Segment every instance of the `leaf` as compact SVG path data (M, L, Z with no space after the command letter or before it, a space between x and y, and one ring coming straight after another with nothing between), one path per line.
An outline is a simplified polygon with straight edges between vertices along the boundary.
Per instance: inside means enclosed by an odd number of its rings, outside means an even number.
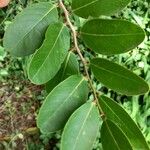
M24 56L32 54L42 43L45 33L46 30L49 24L58 21L58 13L55 5L50 4L52 3L47 2L44 2L40 3L34 4L30 6L23 10L23 12L18 15L17 15L12 24L9 25L4 36L4 48L8 51L13 55L16 56Z
M40 109L37 119L37 125L41 131L43 133L47 133L54 132L63 128L68 119L73 112L84 103L85 103L88 97L88 85L84 78L80 76L76 75L73 75L62 82L57 86L53 89L53 90L46 98Z
M145 81L141 78L125 68L117 64L112 62L105 59L100 58L96 58L96 59L91 60L91 68L94 75L100 82L109 88L118 92L119 93L127 95L140 95L146 93L149 89L149 87Z
M57 73L53 79L52 79L47 83L46 84L46 90L48 93L58 84L65 79L72 75L79 74L79 65L75 54L71 52L69 52L64 62L61 67L61 68L58 73Z
M75 14L79 16L84 18L88 18L89 16L98 17L102 15L108 15L106 16L112 15L118 12L123 9L123 8L127 6L127 4L131 1L129 0L110 0L112 1L108 0L72 0L72 9Z
M33 83L38 84L43 84L47 82L54 77L59 70L65 58L70 47L70 37L68 29L64 24L60 23L54 23L49 26L47 30L45 39L42 46L36 51L31 60L29 66L28 74L29 78Z
M120 129L120 128L115 125L114 123L109 120L107 120L103 122L101 129L101 134L102 146L104 150L111 150L109 149L116 150L133 150L128 140L124 134Z
M124 53L129 51L136 47L144 40L145 34L143 29L142 29L138 26L128 21L116 19L111 20L107 19L93 19L85 23L81 30L81 35L86 45L94 51L101 54L108 55Z
M105 114L107 119L111 120L116 125L120 128L127 138L131 145L133 150L149 150L148 146L143 136L143 135L137 126L131 118L123 108L114 101L111 99L105 96L101 96L99 99L99 103L102 109Z
M97 108L95 104L90 102L88 102L82 106L72 114L67 123L64 129L62 136L61 147L60 149L63 150L91 150L94 142L96 138L97 134L99 130L100 122L99 117L99 113Z

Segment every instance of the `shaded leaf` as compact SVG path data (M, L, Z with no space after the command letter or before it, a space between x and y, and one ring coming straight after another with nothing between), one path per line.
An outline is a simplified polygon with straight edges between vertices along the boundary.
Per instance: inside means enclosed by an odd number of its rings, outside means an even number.
M88 97L88 85L84 78L80 76L76 75L73 75L62 82L52 90L52 91L46 98L41 108L40 109L37 119L37 125L40 129L42 133L47 133L56 131L62 129L70 116L74 111L84 103L85 103Z
M73 12L79 16L84 18L88 18L90 16L97 17L101 15L111 15L116 13L124 8L130 1L131 0L110 0L112 1L108 0L72 0L72 6Z
M127 138L124 134L120 129L120 128L115 125L114 123L109 120L105 120L102 125L101 130L101 137L103 149L106 150L133 150Z
M138 26L130 22L124 20L112 19L114 20L104 19L94 19L85 23L81 30L81 33L83 40L89 48L90 48L94 51L101 54L108 55L124 53L136 47L144 40L145 34L143 29L142 29Z
M146 93L149 89L149 88L146 82L141 78L125 68L117 64L112 62L105 59L100 58L96 58L96 59L91 60L91 64L92 72L93 72L95 77L103 84L109 88L114 90L118 92L119 93L127 95L138 95Z
M56 6L48 2L43 2L41 3L33 4L25 9L24 8L23 12L18 15L17 15L12 24L9 25L4 36L4 48L8 51L13 55L18 56L25 56L34 53L35 50L41 45L47 28L50 23L55 22L58 20L58 16Z
M61 147L60 149L63 150L91 150L94 142L96 138L97 134L99 130L100 122L99 117L99 113L97 108L95 104L90 102L88 102L82 106L72 114L67 123L64 129L62 136Z
M61 68L58 73L57 73L53 79L52 79L47 83L46 84L46 91L49 93L55 86L68 77L72 75L79 74L79 65L75 54L71 52L69 52L64 62L61 67Z
M43 84L47 82L54 77L59 70L65 58L70 47L70 37L69 32L67 28L64 24L60 23L54 23L49 26L46 32L46 36L42 46L36 51L31 60L29 65L28 74L29 78L33 83L38 84Z
M128 114L121 106L111 99L105 96L101 96L99 99L99 102L103 111L105 114L107 119L111 120L115 125L119 127L128 139L131 145L134 150L149 150L148 146L143 136L143 135L137 126Z

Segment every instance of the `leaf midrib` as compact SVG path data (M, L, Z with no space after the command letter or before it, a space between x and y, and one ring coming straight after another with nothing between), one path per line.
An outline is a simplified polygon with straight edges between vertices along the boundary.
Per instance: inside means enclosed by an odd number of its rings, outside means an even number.
M104 34L99 34L89 33L81 32L81 34L90 36L101 37L113 37L117 36L115 37L120 36L130 36L143 35L143 33L131 33L133 34L129 33L131 34L127 33L118 34L120 33L112 34L106 34L108 33Z

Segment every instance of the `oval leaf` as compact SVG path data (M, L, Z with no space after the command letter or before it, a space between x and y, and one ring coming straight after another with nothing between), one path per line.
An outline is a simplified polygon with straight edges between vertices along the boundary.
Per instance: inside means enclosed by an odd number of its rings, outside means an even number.
M90 16L97 17L101 15L110 15L114 14L119 11L123 9L130 1L131 0L110 0L112 1L108 0L72 0L72 6L73 12L79 16L84 18L88 18Z
M78 62L75 54L71 52L69 52L64 62L61 67L61 68L54 78L47 83L46 84L46 90L48 93L58 84L65 79L72 75L79 74L79 64Z
M54 23L49 26L47 30L45 39L42 46L36 51L31 60L30 63L28 71L28 74L29 78L33 83L38 84L43 84L47 82L54 77L59 70L67 54L67 52L70 47L70 37L69 32L67 28L64 24L60 23Z
M101 54L108 55L124 53L136 47L144 40L145 34L143 30L138 26L134 24L124 20L120 20L114 19L115 20L101 19L94 19L85 23L81 30L81 33L83 40L89 48L90 48L94 51Z
M115 125L114 123L109 120L107 120L103 122L101 129L101 134L102 146L104 150L133 150L128 140L124 134L120 129L120 128Z
M16 17L12 24L9 25L4 36L4 45L5 49L11 53L12 55L19 56L25 56L31 54L41 45L47 28L50 23L55 22L58 20L58 15L57 11L56 6L55 6L48 2L44 2L40 3L34 4L23 10L23 12L16 16Z
M149 150L148 146L143 136L143 135L137 126L131 118L127 113L121 106L111 99L105 96L101 96L99 100L100 105L104 112L106 116L106 118L110 120L118 126L122 131L128 139L131 145L134 150Z
M71 117L69 119L64 129L62 136L61 147L60 149L63 150L91 150L94 142L96 138L97 134L99 130L100 122L99 117L99 113L97 108L94 103L89 102L80 107L79 109L75 111Z
M138 95L146 93L149 89L149 88L146 82L141 78L125 68L117 64L112 62L105 59L100 58L96 58L96 59L91 60L91 64L92 72L93 72L95 77L103 84L109 88L118 92L119 93L131 96L132 95Z
M54 132L63 128L68 119L73 112L84 103L85 103L88 97L88 85L86 81L85 81L83 77L76 75L75 75L66 79L66 80L61 83L55 88L53 90L46 98L41 108L40 109L37 119L37 125L40 129L42 133L47 133Z

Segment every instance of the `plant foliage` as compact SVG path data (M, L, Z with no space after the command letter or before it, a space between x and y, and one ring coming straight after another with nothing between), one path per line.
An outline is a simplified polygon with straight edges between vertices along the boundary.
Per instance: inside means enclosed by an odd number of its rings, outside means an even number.
M72 0L71 11L73 14L87 19L77 34L76 27L73 25L69 15L68 8L61 0L53 2L41 2L33 4L25 9L14 19L13 23L8 26L4 36L4 48L14 56L29 57L27 66L28 77L32 83L39 85L46 85L46 89L48 94L41 107L37 119L37 125L41 132L46 134L60 130L63 130L61 144L61 150L91 150L100 128L102 145L103 149L107 150L111 149L116 150L122 149L137 150L148 150L149 148L139 128L123 108L117 103L105 96L101 96L94 86L93 81L89 72L91 70L95 78L107 87L119 93L126 95L141 95L149 91L149 86L143 79L124 67L109 60L101 58L99 54L106 55L119 54L127 52L138 46L144 40L145 34L141 27L128 21L119 19L105 19L123 9L131 1L127 0L100 0ZM82 53L78 44L81 39L85 44L84 49L90 48L94 58L87 62ZM77 56L79 55L84 71L79 67ZM93 100L87 102L89 95L93 95ZM76 53L71 52L72 46L76 51Z

